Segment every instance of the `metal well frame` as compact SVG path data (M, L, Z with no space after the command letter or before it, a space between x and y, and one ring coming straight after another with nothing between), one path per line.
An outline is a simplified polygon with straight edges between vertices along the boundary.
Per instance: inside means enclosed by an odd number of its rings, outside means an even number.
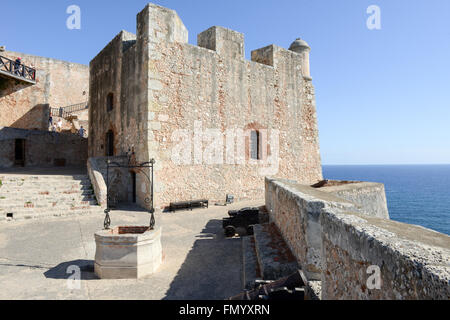
M107 188L107 207L104 211L105 215L104 226L105 230L109 230L111 223L111 219L110 214L111 210L110 206L110 202L112 199L110 192L110 170L116 168L120 168L132 170L132 171L141 173L148 179L150 186L150 194L144 199L145 203L149 205L148 213L150 214L150 229L153 230L156 223L154 215L155 210L154 207L154 168L155 160L151 159L150 161L138 164L135 161L134 152L128 155L128 159L127 164L121 164L116 161L107 160L106 184ZM144 169L150 169L150 175L145 171L148 171Z

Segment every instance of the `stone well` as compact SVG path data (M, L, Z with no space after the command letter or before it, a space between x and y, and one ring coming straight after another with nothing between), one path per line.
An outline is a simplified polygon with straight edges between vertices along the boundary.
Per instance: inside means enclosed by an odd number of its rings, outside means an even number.
M102 279L132 279L141 278L153 274L162 263L161 227L153 230L148 227L129 226L125 227L117 227L113 229L100 231L95 234L96 247L95 264L95 272L98 277Z

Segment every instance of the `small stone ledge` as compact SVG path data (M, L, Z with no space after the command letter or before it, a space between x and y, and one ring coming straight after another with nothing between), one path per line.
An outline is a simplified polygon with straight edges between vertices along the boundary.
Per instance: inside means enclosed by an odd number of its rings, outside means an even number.
M89 177L91 181L98 204L102 207L106 207L107 187L103 176L101 172L100 166L98 163L99 158L89 158L87 164L87 169Z
M271 223L272 224L256 225L254 227L254 232L255 244L258 262L261 270L261 274L264 280L276 280L290 275L298 270L299 268L298 264L290 249L284 241L275 224Z
M241 238L242 244L242 256L243 268L242 273L243 289L249 289L254 284L255 280L262 280L259 267L255 249L255 241L253 236L247 236Z

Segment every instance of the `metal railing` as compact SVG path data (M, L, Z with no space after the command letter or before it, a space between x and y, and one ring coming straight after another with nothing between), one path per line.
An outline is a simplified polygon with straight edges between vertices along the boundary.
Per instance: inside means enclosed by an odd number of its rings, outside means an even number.
M79 111L85 110L89 108L87 102L82 102L84 103L80 103L63 107L57 108L51 107L50 110L52 116L55 116L65 118L69 116L73 113Z
M14 76L23 78L27 80L30 80L34 82L36 79L36 69L32 68L20 63L16 63L16 62L8 58L1 56L0 57L0 71L3 71L8 73Z

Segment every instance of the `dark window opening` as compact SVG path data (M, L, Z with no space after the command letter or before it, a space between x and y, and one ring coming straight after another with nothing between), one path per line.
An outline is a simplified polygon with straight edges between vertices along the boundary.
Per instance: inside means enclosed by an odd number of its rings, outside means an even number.
M25 140L23 139L16 139L15 142L15 165L24 166L25 166Z
M251 159L257 160L261 160L260 151L260 132L255 130L253 131L251 131L250 140L250 153Z
M114 106L114 95L113 93L109 93L107 97L107 110L108 112L113 110Z
M106 156L114 156L114 134L112 130L111 130L107 132L106 137Z
M137 202L136 191L136 173L134 172L131 173L132 185L132 202L135 203Z

